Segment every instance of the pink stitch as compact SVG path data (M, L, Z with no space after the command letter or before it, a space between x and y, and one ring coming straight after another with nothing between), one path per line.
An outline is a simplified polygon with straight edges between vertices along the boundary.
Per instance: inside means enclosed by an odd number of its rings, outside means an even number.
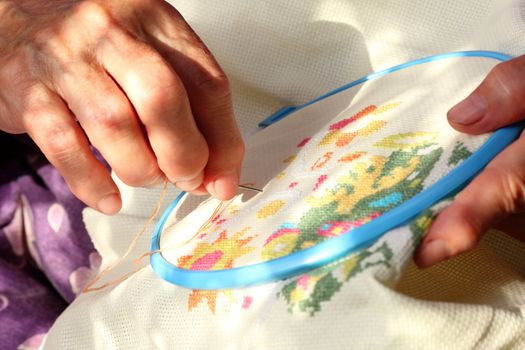
M311 138L309 137L308 137L304 139L298 144L297 143L297 147L300 148L304 146L309 142Z
M369 219L374 219L382 215L381 214L380 212L376 212L372 214L369 216Z
M281 229L277 231L271 235L266 239L265 244L266 245L275 239L286 234L291 234L300 235L300 230L296 228L281 228Z
M332 238L348 232L353 229L361 226L373 219L381 215L380 213L376 212L366 217L361 218L354 221L334 222L329 222L324 224L317 229L317 234L320 236Z
M298 182L292 182L288 187L288 189L292 189L298 185Z
M366 116L378 108L374 105L370 105L364 109L353 116L349 118L344 119L338 122L333 124L329 127L329 131L332 131L339 130L361 118Z
M248 309L251 305L253 301L253 297L248 296L244 296L242 307L244 309Z
M223 255L222 251L217 250L211 253L209 253L200 258L193 263L190 268L192 270L209 270L221 259Z
M318 179L317 183L316 184L313 189L313 191L317 191L323 184L327 179L329 177L326 175L321 175Z
M307 290L308 286L309 276L307 275L302 275L297 281L297 286L300 286L303 290Z

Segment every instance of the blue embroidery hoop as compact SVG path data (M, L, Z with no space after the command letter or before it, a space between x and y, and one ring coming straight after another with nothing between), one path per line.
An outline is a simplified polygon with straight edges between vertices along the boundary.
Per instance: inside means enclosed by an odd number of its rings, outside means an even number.
M475 176L498 154L518 137L524 125L520 123L500 129L492 134L490 138L474 153L448 174L433 185L398 206L366 224L340 236L322 242L317 245L289 255L265 262L223 270L197 271L178 268L167 261L160 252L151 255L150 262L155 273L163 279L173 284L192 289L208 290L237 288L266 283L292 277L337 261L351 253L370 246L385 233L408 222L440 200L460 190ZM442 54L416 60L374 73L332 91L301 106L285 107L260 123L260 127L266 127L282 119L291 113L364 82L381 77L393 72L413 66L447 58L468 57L477 57L490 58L501 61L510 60L512 56L490 51L463 51ZM182 192L167 208L155 228L151 244L151 251L160 251L160 239L163 228L169 216L186 194Z

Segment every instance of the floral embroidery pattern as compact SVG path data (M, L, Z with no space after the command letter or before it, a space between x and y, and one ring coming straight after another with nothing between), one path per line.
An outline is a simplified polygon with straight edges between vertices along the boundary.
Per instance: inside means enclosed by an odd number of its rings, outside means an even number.
M255 248L246 246L254 237L245 237L246 232L250 229L247 227L242 230L229 237L226 231L221 232L217 239L211 243L202 242L198 243L192 255L186 255L179 258L177 262L178 267L193 270L209 270L231 268L234 260L254 250Z
M285 202L281 200L276 200L271 202L262 208L258 211L257 210L256 217L258 219L265 219L274 215L279 211L282 209L285 204Z
M341 288L343 284L369 267L374 266L383 265L389 268L393 253L386 243L373 250L365 250L347 259L341 261L335 264L324 267L306 274L287 284L283 287L278 297L282 296L287 302L289 312L305 312L312 316L321 310L321 304L330 300Z
M259 261L273 260L314 246L327 239L346 234L385 213L423 190L425 181L445 151L438 144L438 132L399 132L379 137L375 134L388 124L385 120L366 120L367 117L380 115L398 107L401 103L395 102L380 106L370 105L353 115L329 125L323 134L298 140L297 147L302 152L311 152L307 158L296 155L289 156L282 162L289 167L274 177L275 182L285 177L293 179L286 185L287 191L305 191L299 211L287 216L287 221L276 226L269 232L261 232L261 226L254 225L257 233L247 234L253 229L248 227L230 236L220 225L232 221L227 217L214 218L214 231L201 236L218 237L208 243L204 241L197 244L192 254L178 258L178 267L196 270L226 269L234 267L236 260L251 253L258 255ZM278 294L287 302L289 312L305 312L312 316L321 311L322 303L329 301L341 288L343 284L361 272L373 266L390 266L393 252L386 242L378 247L363 250L347 258L303 275L286 283ZM253 302L253 296L239 295L239 291L203 291L193 290L189 296L188 308L191 310L204 303L214 313L219 299L237 304L241 308L248 308ZM241 203L232 204L229 215L250 215L255 220L268 220L269 225L276 225L270 220L289 208L287 200L273 198L266 203L253 205L250 212L243 211ZM358 150L344 153L350 144L373 136L368 151ZM423 232L430 219L423 216L413 223L415 232ZM467 154L460 144L448 162L454 162ZM307 173L297 177L292 177L298 163ZM309 188L303 184L313 180Z
M177 261L178 267L193 270L209 270L231 268L234 260L254 250L255 248L246 246L254 238L251 236L246 237L246 232L251 228L247 227L242 230L229 237L226 231L222 231L218 237L211 243L202 242L198 244L192 255L181 256ZM188 309L192 310L202 303L206 303L211 312L214 313L217 305L217 300L221 295L227 297L231 300L235 300L234 291L200 290L192 290L189 296L188 305ZM243 300L243 304L244 308L248 308L250 303Z
M448 160L448 165L456 165L462 161L463 160L471 156L472 154L465 146L463 143L458 141L455 145L452 153Z

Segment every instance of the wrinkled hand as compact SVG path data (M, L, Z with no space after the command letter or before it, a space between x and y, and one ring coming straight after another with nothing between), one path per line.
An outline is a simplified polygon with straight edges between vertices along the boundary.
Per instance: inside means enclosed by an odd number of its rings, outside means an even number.
M236 191L243 152L243 143L234 119L229 87L226 77L208 50L175 9L162 0L60 0L47 2L39 0L0 0L0 129L10 133L28 133L54 166L60 171L74 194L88 205L108 214L117 213L121 206L120 195L108 172L91 152L90 143L97 148L121 180L132 186L152 186L167 179L183 190L210 193L222 199L231 198Z
M422 243L416 257L416 262L422 267L429 266L473 248L484 233L491 228L496 228L525 241L525 133L521 137L494 159L479 176L472 181L456 198L452 204L439 214ZM459 131L474 134L481 134L525 119L525 55L496 66L476 90L465 100L450 110L448 116L450 124Z

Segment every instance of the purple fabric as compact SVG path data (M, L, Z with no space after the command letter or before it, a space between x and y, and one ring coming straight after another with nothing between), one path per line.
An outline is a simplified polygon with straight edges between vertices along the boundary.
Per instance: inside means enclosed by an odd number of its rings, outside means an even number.
M100 264L100 259L91 242L81 219L81 211L85 206L72 195L63 179L27 137L10 135L0 132L0 314L0 339L1 349L37 348L46 333L58 316L80 291L85 283L95 274Z

